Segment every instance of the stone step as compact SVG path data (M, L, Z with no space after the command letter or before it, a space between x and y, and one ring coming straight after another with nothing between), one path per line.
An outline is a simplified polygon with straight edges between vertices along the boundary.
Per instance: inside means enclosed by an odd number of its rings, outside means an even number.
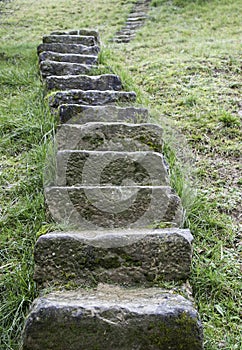
M134 36L132 37L129 36L125 37L120 37L122 38L118 37L116 37L111 41L118 43L129 43Z
M49 76L46 80L46 84L47 90L65 90L72 89L93 90L101 90L99 91L111 90L120 91L122 88L122 84L120 79L117 75L109 74L104 74L102 75L93 76L83 75L79 75L57 76Z
M134 30L130 30L125 28L119 31L117 31L115 35L130 35L135 34L135 31Z
M45 198L50 212L55 221L67 225L72 225L80 230L84 230L93 229L98 230L106 228L144 228L177 226L181 226L183 219L183 212L180 199L169 186L74 186L70 187L64 186L50 186L45 188Z
M43 37L43 43L48 44L56 43L73 44L79 44L87 46L93 46L97 44L95 37L91 36L73 35L46 35L44 36Z
M54 182L56 186L126 186L168 186L169 182L167 168L164 162L163 156L159 153L147 151L131 152L99 151L64 150L57 152L56 157L57 165L56 182Z
M107 106L92 106L73 104L64 104L59 106L59 118L61 123L76 124L83 124L91 122L125 122L138 123L147 122L148 118L148 109L144 108L126 107L121 107L109 105Z
M90 55L70 54L66 54L48 51L44 51L39 54L39 62L47 60L61 62L66 62L84 64L90 65L94 65L98 63L98 57L95 55Z
M131 15L133 16L129 16L127 20L129 22L144 22L147 18L147 16L135 16Z
M72 54L77 54L94 55L98 55L100 48L98 45L90 46L83 45L79 44L73 44L53 43L46 43L44 44L40 44L37 48L37 53L40 54L41 52L48 51L61 53Z
M100 283L124 284L130 286L138 285L149 286L164 281L176 281L185 280L189 277L192 253L192 242L193 238L189 230L173 228L171 229L143 229L137 230L125 229L121 230L89 231L78 232L73 231L65 232L53 232L40 236L36 244L34 253L35 259L35 269L34 278L38 285L44 286L53 282L60 284L65 284L71 281L78 285L93 286Z
M140 23L133 23L127 22L126 27L126 29L135 30L138 28L139 28L144 24Z
M163 139L163 129L159 126L155 124L136 124L118 123L98 122L92 123L79 125L77 124L63 124L59 129L55 138L58 151L59 150L87 150L91 151L95 150L104 151L127 151L131 152L138 151L153 151L162 153Z
M94 68L98 66L82 64L65 62L59 62L47 60L46 61L42 61L40 64L40 68L41 74L44 79L49 76L55 76L72 75L76 75L89 73L89 72Z
M203 350L202 341L203 337L201 323L197 312L190 300L169 290L158 288L129 289L113 286L101 285L96 289L90 290L78 289L74 291L57 291L38 298L34 302L25 324L23 335L23 350L101 350L122 350L133 349L146 350L150 349L155 350Z
M49 101L51 107L56 108L63 104L72 104L101 105L120 103L135 102L136 98L135 92L119 92L111 90L104 91L94 90L89 90L85 91L81 90L76 90L72 89L74 90L62 91L58 92L50 96Z
M61 31L55 31L49 34L54 35L74 35L89 36L93 36L98 44L99 42L100 44L100 39L99 32L93 29L79 29L79 30Z

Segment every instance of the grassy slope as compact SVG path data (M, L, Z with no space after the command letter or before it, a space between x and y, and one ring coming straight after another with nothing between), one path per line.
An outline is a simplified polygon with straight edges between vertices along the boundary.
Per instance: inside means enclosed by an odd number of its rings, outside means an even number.
M152 10L150 19L134 41L127 45L110 45L103 59L121 74L126 83L137 90L141 99L158 113L157 120L176 128L175 137L180 142L174 144L183 162L190 171L191 166L180 144L192 150L192 165L196 170L191 182L195 176L200 195L193 201L184 189L184 181L177 181L178 168L174 167L174 183L187 204L188 215L187 222L196 238L192 282L204 324L206 349L240 349L238 311L241 298L239 294L238 241L237 231L238 213L238 186L242 184L238 174L239 138L239 91L241 87L239 57L239 16L240 0L200 1L165 1L153 0L157 6ZM104 42L121 26L132 1L99 0L83 2L77 0L47 1L16 0L8 4L4 15L0 18L2 43L0 47L0 82L1 98L0 105L1 159L0 178L1 184L0 215L1 237L5 248L1 251L3 268L0 289L2 294L1 309L2 340L1 349L16 349L23 317L35 293L32 278L32 252L36 234L45 224L45 216L41 177L47 141L53 130L54 122L44 104L42 87L38 77L36 46L40 43L42 35L58 28L97 27Z

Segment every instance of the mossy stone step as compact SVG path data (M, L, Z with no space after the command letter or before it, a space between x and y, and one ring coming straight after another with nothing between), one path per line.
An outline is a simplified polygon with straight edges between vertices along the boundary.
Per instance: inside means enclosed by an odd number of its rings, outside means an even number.
M105 106L91 106L75 104L62 104L59 108L59 119L61 123L76 124L83 124L91 122L123 122L138 123L147 122L149 113L147 108L130 107L121 107L109 105Z
M35 269L34 278L38 285L44 286L52 282L60 284L65 284L71 281L78 285L93 286L100 282L105 283L124 284L130 286L149 286L162 281L176 281L185 280L189 277L192 253L192 247L191 245L193 238L189 230L173 228L169 229L145 229L135 230L125 229L121 230L89 231L80 232L76 231L58 232L53 232L40 236L35 246Z
M137 228L177 226L181 227L183 219L183 212L180 199L169 186L100 186L53 186L45 187L45 197L49 211L54 219L58 222L67 225L72 225L81 230L95 229L96 230L110 228Z
M122 84L120 79L117 75L109 74L104 74L102 75L93 76L83 75L78 75L56 76L49 76L46 80L46 84L47 90L65 90L72 89L93 90L101 90L99 91L111 90L120 91L122 88Z
M49 103L52 108L57 108L63 104L72 104L101 105L111 104L118 103L122 103L135 102L136 98L135 92L126 92L109 90L105 91L93 90L82 91L84 90L72 89L74 90L62 91L55 93L49 97Z
M150 349L155 350L202 350L202 329L198 314L191 301L180 295L158 288L136 289L127 289L119 287L111 287L107 285L100 285L98 289L90 290L79 289L75 291L65 292L55 292L41 297L35 300L26 322L23 334L23 350L78 350L82 349L89 350L122 350L133 349L146 350Z
M94 55L98 55L100 48L98 45L90 46L83 45L79 44L74 44L54 43L43 43L45 44L40 44L37 48L37 53L40 54L41 52L48 51L61 53L72 54L77 54Z
M39 54L39 62L47 60L59 62L80 63L78 64L96 65L98 61L98 57L95 55L90 55L72 54L68 54L48 51L44 51Z
M55 185L60 186L75 186L79 185L96 186L165 186L169 185L167 169L162 154L148 151L129 152L101 151L63 150L65 151L58 151L56 156L57 166L56 182Z
M74 44L79 44L89 46L93 46L97 44L96 40L94 36L90 36L74 35L47 35L43 36L43 43L50 44L55 43Z
M89 123L81 125L75 124L63 124L58 131L55 138L58 150L69 150L73 149L78 150L121 151L149 151L162 152L163 140L163 129L159 126L155 124L138 124L99 122L101 123L94 122L96 123Z
M47 60L45 61L40 62L40 68L41 74L44 79L49 76L55 76L72 75L76 75L89 73L95 66L91 65L74 63L64 62L59 62Z

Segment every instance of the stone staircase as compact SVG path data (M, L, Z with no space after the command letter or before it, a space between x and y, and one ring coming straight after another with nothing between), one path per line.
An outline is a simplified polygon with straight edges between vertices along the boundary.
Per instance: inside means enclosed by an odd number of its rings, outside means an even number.
M67 32L55 32L43 38L43 43L38 48L41 74L48 92L50 105L60 122L55 144L47 160L45 179L45 196L49 212L57 222L67 225L70 229L63 231L50 232L39 237L35 247L35 278L41 294L33 303L23 331L23 350L149 350L168 349L201 350L203 346L201 321L192 301L187 281L190 272L193 237L188 229L181 229L183 212L180 199L169 184L169 170L162 153L162 128L148 122L148 109L133 106L136 96L134 92L124 91L119 77L109 74L92 76L92 68L97 66L100 41L98 33L92 30L78 30ZM155 286L167 284L180 281L181 287L163 289Z
M117 31L112 41L118 43L126 43L130 42L135 36L137 28L138 30L143 24L147 17L147 14L151 0L139 0L135 2L133 7L129 15L125 24L121 29L122 30Z

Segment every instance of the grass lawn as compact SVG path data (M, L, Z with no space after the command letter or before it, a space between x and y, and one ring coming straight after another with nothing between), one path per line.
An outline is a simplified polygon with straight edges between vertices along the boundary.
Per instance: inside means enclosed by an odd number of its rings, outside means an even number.
M0 172L0 217L1 245L0 316L1 350L17 350L24 318L36 293L33 281L33 252L36 236L49 230L55 225L46 219L43 193L42 174L47 146L55 127L55 121L49 113L38 71L36 49L43 35L57 29L95 28L100 31L103 50L100 61L122 77L127 89L132 88L138 93L139 101L153 112L151 119L162 125L166 132L165 152L170 163L172 182L183 201L186 212L185 226L190 228L195 238L193 263L191 279L194 295L204 326L206 350L224 349L235 350L242 348L240 330L241 304L240 263L241 251L239 231L239 222L241 218L241 189L242 181L240 170L242 101L241 96L242 85L241 74L241 0L153 0L148 19L144 27L139 30L135 39L130 44L115 44L108 41L123 24L134 1L124 0L56 0L48 1L15 0L0 2L0 151L1 155Z

